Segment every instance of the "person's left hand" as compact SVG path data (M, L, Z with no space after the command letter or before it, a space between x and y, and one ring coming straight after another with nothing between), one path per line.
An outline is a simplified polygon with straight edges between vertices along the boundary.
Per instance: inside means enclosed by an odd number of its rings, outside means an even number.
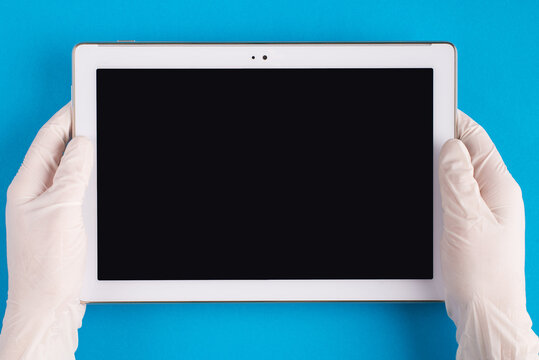
M86 307L80 303L80 293L84 269L87 240L82 217L82 201L93 164L93 146L87 138L76 137L69 141L71 125L71 107L69 103L59 111L41 128L28 151L21 167L8 189L6 211L7 247L9 286L7 305L0 341L0 359L72 359L77 346L77 330L80 326Z

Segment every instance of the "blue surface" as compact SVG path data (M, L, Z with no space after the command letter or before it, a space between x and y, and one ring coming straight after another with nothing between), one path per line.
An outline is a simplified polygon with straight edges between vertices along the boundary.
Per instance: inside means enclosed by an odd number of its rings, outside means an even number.
M528 308L532 318L539 322L539 95L539 2L532 0L510 1L506 0L476 1L383 0L373 1L292 1L288 0L262 1L235 0L227 1L122 1L118 0L74 1L4 1L0 2L0 203L5 204L5 192L37 130L58 109L70 99L71 49L77 42L128 39L156 41L451 41L457 46L459 55L459 107L473 117L487 129L523 190L527 214L527 278ZM249 304L189 304L89 305L81 333L77 359L414 359L453 359L456 349L454 327L441 303L307 303ZM0 314L4 310L7 293L7 278L4 222L0 227Z

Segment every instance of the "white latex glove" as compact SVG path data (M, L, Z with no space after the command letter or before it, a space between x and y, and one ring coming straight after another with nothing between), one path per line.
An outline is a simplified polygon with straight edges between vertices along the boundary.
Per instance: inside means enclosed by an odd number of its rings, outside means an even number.
M81 325L85 309L79 299L84 267L86 247L86 235L83 224L81 205L93 162L93 146L87 138L77 137L68 142L71 124L71 107L69 103L52 117L40 130L27 153L23 163L8 190L6 210L7 248L9 283L7 306L0 338L0 359L53 359L57 360L72 359L78 343L77 330Z
M486 132L468 116L459 111L457 121L458 139L449 140L441 150L439 172L442 200L444 228L441 246L442 267L445 286L446 307L449 315L457 327L457 340L459 344L457 359L538 359L539 340L531 329L532 323L526 309L524 262L525 247L524 236L524 209L521 190L507 169L501 157Z

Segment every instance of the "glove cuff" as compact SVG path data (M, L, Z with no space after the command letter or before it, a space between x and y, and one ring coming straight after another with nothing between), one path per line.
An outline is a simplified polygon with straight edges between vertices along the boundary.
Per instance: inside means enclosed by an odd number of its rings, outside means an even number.
M86 306L77 301L69 302L55 308L26 308L15 302L8 300L0 339L0 360L9 359L57 359L62 360L75 359L74 353L78 345L78 336L77 331L81 326Z
M539 339L531 328L532 322L526 309L503 310L487 300L473 299L468 305L459 307L453 307L446 302L449 314L457 326L457 341L459 345L457 356L457 360L486 359L532 359L537 360L539 349Z

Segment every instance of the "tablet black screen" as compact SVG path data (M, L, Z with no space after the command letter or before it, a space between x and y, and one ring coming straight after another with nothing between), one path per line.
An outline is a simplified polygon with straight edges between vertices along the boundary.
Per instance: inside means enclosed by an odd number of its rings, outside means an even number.
M431 279L433 274L432 221L432 193L433 69L97 69L98 258L98 280L260 279Z

